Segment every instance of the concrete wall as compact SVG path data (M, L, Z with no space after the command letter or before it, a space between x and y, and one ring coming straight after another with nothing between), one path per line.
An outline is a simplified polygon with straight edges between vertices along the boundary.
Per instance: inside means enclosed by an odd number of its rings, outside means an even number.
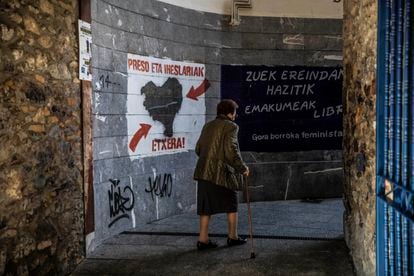
M0 143L0 275L66 275L71 272L84 256L82 164L81 110L80 83L78 77L78 47L77 30L78 8L77 1L16 1L1 1L0 10Z
M156 1L110 0L92 2L93 64L94 116L94 177L95 199L95 240L92 246L112 234L134 226L195 208L195 184L192 178L196 157L193 151L159 156L132 159L127 146L132 136L128 136L127 91L127 53L179 61L187 61L205 64L207 78L211 84L205 96L206 113L205 117L207 121L215 118L215 107L220 99L220 66L224 64L332 66L341 65L342 49L342 20L332 19L243 17L240 27L229 27L230 18L226 16L185 9ZM325 197L342 196L342 168L341 151L315 151L291 153L242 153L253 170L252 184L256 186L253 193L253 200L269 200L311 197ZM131 211L124 212L129 216L109 225L114 218L110 216L108 192L112 186L110 179L119 181L122 190L128 191L128 202L132 202L131 189L134 196L134 205ZM172 180L172 193L170 197L153 197L145 191L150 179L154 179L158 175L170 175ZM102 79L108 79L110 83L103 85Z
M377 19L377 1L372 0L364 1L363 5L358 1L347 0L344 4L344 85L343 99L344 105L344 138L343 145L344 149L345 193L345 205L346 209L345 224L345 237L352 256L356 271L358 275L375 275L375 241L376 237L375 204L376 195L375 190L376 170L375 166L376 150L376 75Z

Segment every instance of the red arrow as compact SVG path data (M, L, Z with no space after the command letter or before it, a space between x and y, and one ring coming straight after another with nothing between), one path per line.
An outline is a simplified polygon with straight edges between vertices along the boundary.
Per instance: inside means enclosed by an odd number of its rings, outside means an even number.
M198 101L198 97L205 93L208 88L210 87L210 83L209 82L207 79L204 79L202 83L196 88L194 89L193 85L186 96L187 97L196 101Z
M138 144L142 137L146 138L148 134L150 129L152 126L148 124L140 124L141 128L135 133L129 144L129 148L134 152Z

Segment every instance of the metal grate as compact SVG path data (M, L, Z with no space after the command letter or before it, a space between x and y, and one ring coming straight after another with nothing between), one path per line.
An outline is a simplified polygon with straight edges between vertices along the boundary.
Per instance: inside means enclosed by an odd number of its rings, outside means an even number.
M377 97L377 226L377 275L414 275L414 136L414 34L414 14L412 10L413 0L378 0L379 14L378 28Z

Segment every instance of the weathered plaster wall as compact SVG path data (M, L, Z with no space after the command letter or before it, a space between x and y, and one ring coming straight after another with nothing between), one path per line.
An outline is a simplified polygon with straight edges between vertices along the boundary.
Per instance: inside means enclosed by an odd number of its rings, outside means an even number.
M358 275L375 275L375 163L376 111L376 50L377 6L376 1L371 0L359 1L346 0L344 4L344 90L343 94L344 112L344 130L345 136L343 142L344 152L345 190L346 224L345 235L354 263Z
M80 87L78 77L77 28L78 8L77 1L26 1L15 0L0 2L0 26L1 30L0 59L0 234L0 275L62 275L69 273L84 255L82 185Z
M312 1L304 0L297 0L293 1L287 0L280 0L276 1L272 0L262 0L258 1L252 1L252 9L244 8L239 10L240 15L245 16L257 16L284 17L307 18L333 18L342 19L343 13L341 1L323 0L316 0ZM233 1L213 0L206 1L204 0L157 0L159 1L186 8L207 12L219 14L231 14Z
M131 138L127 133L127 81L127 53L181 61L187 61L206 64L206 78L212 83L206 94L206 121L215 118L215 107L220 99L220 69L222 64L333 66L342 65L342 20L330 19L244 17L239 27L229 27L230 17L186 9L156 1L135 1L97 0L92 2L93 63L94 115L94 175L96 226L93 246L112 234L137 225L189 210L195 206L195 186L192 176L196 158L194 152L190 152L131 160L128 153L128 144ZM243 154L253 171L252 184L256 186L253 193L253 200L268 200L300 198L342 196L342 168L341 151L313 151L311 152L283 153L276 154L247 152ZM126 212L128 216L109 226L112 220L108 195L111 185L110 179L120 181L121 189L128 189L128 200L132 201L128 186L134 191L134 208ZM153 180L158 175L171 175L173 191L170 197L158 197L154 198L147 192L149 179ZM304 172L319 172L310 174ZM108 83L101 81L108 79Z

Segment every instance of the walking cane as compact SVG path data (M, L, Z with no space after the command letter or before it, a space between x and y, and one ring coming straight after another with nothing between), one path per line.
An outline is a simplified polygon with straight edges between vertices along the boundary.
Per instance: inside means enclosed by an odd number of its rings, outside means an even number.
M249 193L249 189L248 176L244 176L246 200L248 212L248 218L249 230L249 234L251 242L251 248L250 253L251 251L250 258L253 259L254 259L256 255L255 256L254 247L253 233L252 224L252 218L250 204Z

